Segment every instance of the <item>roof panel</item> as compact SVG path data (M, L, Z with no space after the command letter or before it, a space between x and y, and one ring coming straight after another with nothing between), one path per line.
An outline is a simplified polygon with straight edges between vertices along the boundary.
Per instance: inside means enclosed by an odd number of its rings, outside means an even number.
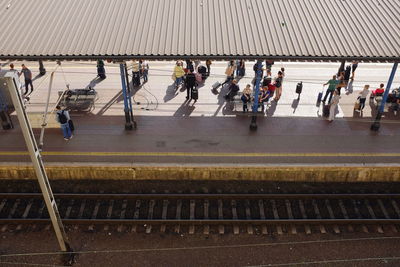
M173 58L199 56L205 58L220 58L232 55L240 57L273 57L279 59L321 60L363 58L371 60L400 61L400 51L400 1L386 0L347 0L193 0L68 0L37 0L33 1L19 0L0 0L0 16L5 22L0 33L0 59L24 58L29 59L38 58L93 59L116 55L126 58L138 57L151 58L155 56Z

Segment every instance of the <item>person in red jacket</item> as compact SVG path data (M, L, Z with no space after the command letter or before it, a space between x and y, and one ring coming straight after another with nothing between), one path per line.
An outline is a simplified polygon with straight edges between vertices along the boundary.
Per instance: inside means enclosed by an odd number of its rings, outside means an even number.
M384 84L382 84L384 83L380 84L380 87L372 91L371 97L380 96L382 96L383 95L385 91Z

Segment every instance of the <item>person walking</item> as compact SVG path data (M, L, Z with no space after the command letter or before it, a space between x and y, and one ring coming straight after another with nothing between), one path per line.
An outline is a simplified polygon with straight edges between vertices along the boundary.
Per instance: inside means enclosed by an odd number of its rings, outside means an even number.
M325 103L328 96L329 95L328 105L330 103L334 92L335 91L337 86L339 82L336 78L336 75L333 75L332 79L331 79L326 83L323 85L329 85L326 92L324 97L322 101L324 103Z
M68 111L63 109L62 110L60 106L57 106L56 109L57 109L56 116L56 120L60 125L64 138L64 140L68 141L69 140L73 138L72 132L70 127L69 124L70 117Z
M32 74L32 73L23 63L22 65L22 69L20 73L19 72L19 76L24 75L25 83L25 90L24 95L27 95L28 93L28 89L30 84L31 90L29 94L31 94L33 91Z
M143 61L142 62L141 66L142 70L143 80L144 83L148 82L148 76L149 66L147 61L145 60Z
M348 65L345 70L344 75L344 83L346 87L347 90L347 86L349 82L351 74L351 65Z
M104 61L99 59L98 61L97 59L97 73L99 78L101 79L105 79L106 77L105 69L104 65L105 67Z
M225 72L226 76L226 80L222 83L221 87L222 87L227 83L231 82L234 78L234 74L236 69L235 62L232 60L231 60L228 65Z
M337 107L339 103L340 98L341 98L337 89L334 92L332 101L330 105L330 111L328 119L329 122L332 122L334 120L335 116L335 112Z
M211 75L210 74L210 69L212 62L211 60L207 59L206 62L207 72L207 76Z
M282 89L283 77L284 74L281 70L280 72L279 70L278 75L275 79L275 83L276 89L274 101L278 102L280 98L282 93Z
M245 61L242 59L241 59L238 64L237 75L239 77L244 77L245 75Z
M174 69L175 83L176 90L179 86L180 86L183 80L183 76L185 75L185 71L183 70L182 63L178 61L177 60L176 65Z
M341 93L341 88L346 86L345 79L345 72L343 71L341 72L340 73L338 77L338 84L336 88L338 91L339 96Z
M360 106L358 111L362 112L363 108L364 110L366 99L369 93L369 85L365 85L363 90L359 93L359 98Z
M188 100L191 95L192 97L192 92L196 85L196 78L194 73L190 71L189 71L187 75L186 76L185 85L187 92L187 94L186 99Z

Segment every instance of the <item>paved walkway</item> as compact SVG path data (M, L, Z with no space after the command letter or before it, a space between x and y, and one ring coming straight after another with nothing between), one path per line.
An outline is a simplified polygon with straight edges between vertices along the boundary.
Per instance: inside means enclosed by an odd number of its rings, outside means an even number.
M138 124L138 129L131 132L124 131L123 103L118 65L106 64L107 79L99 83L92 80L96 75L95 64L90 62L67 62L62 65L64 75L58 70L55 76L51 101L53 106L57 98L57 91L65 89L65 83L69 83L71 88L84 88L90 84L98 91L99 99L91 113L71 113L77 129L75 136L71 141L65 142L56 123L51 121L45 135L44 157L46 161L93 161L178 164L187 163L227 164L232 163L254 163L261 164L272 163L400 163L400 150L399 146L400 124L399 118L385 117L379 133L374 133L369 130L373 114L369 106L361 118L359 113L353 113L353 104L363 85L369 83L373 89L382 82L386 83L391 68L391 64L361 64L357 70L353 92L343 93L335 121L329 125L321 116L321 107L316 105L316 98L324 83L337 71L338 64L328 63L276 63L272 69L275 74L282 65L286 68L286 76L283 86L283 96L277 105L272 104L264 115L258 118L258 132L249 131L250 116L239 112L234 112L226 106L221 95L214 95L210 89L214 82L224 80L225 62L217 62L212 65L212 75L199 90L200 98L196 104L185 102L186 92L175 91L170 78L173 66L173 62L150 62L150 81L134 93L134 111ZM28 161L22 135L17 126L14 130L6 131L0 130L0 161ZM46 76L34 80L35 89L27 109L34 127L38 127L44 107L48 85L49 71ZM247 77L240 80L239 85L241 89L251 81L253 63L247 63ZM304 88L299 102L295 90L297 81L303 81ZM400 81L398 74L393 85L399 87ZM48 71L54 67L55 63L46 63ZM35 71L37 67L28 62L28 67Z

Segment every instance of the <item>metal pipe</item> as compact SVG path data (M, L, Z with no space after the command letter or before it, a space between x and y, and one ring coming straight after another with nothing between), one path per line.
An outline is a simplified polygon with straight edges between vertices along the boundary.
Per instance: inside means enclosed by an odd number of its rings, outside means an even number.
M395 64L394 62L392 69L386 88L383 96L382 101L378 109L378 111L377 115L373 124L372 124L370 129L373 131L378 131L380 127L380 121L384 111L384 107L386 103L391 86L398 66L398 62L396 62Z

